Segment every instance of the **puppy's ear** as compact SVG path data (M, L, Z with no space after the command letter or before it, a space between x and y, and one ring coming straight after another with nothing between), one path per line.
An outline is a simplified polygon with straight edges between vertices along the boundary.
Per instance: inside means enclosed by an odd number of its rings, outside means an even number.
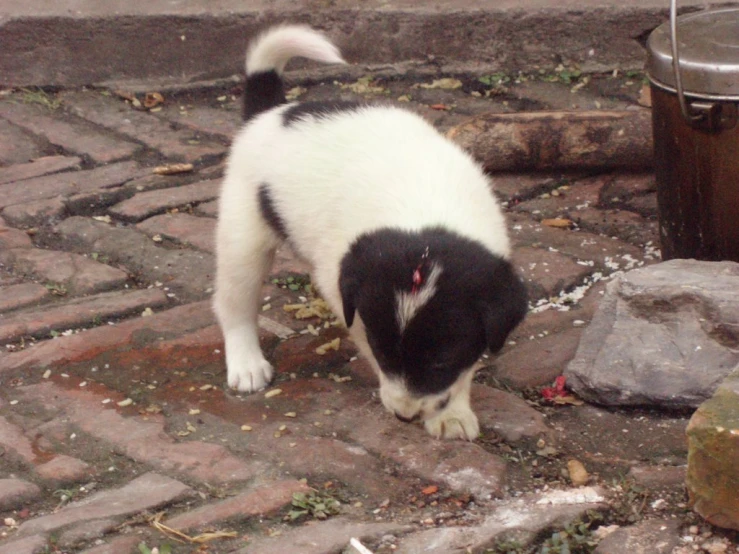
M346 255L342 261L339 279L339 288L342 300L344 320L347 328L351 327L355 316L357 297L359 293L360 284L355 260L350 253Z
M525 286L521 280L515 273L509 263L505 262L495 273L495 282L482 306L482 316L488 348L493 353L497 352L504 346L506 339L510 333L524 318L528 309L527 302L527 294Z

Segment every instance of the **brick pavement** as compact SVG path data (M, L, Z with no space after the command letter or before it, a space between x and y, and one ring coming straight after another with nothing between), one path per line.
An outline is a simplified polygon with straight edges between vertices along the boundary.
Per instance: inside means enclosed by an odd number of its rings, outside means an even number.
M210 308L217 190L228 140L237 127L239 102L226 90L205 90L191 96L167 96L161 111L138 110L109 91L69 91L53 94L56 108L30 103L21 91L0 98L0 127L9 139L0 144L0 516L8 519L0 534L0 553L67 552L136 552L138 545L172 544L177 552L316 552L338 552L355 535L385 554L423 541L431 528L474 526L475 540L492 545L501 528L484 524L498 502L541 486L536 451L547 447L563 448L563 425L529 395L531 390L550 383L570 360L610 274L658 260L654 186L651 174L599 174L497 175L497 191L507 207L517 265L532 291L532 312L497 359L483 358L473 397L484 435L475 443L431 441L420 427L400 423L381 409L372 373L341 330L322 320L297 320L281 306L306 300L286 278L302 275L306 267L284 248L264 289L261 339L278 372L271 390L244 396L226 390L222 340ZM575 93L562 83L530 81L489 97L463 90L419 89L409 82L385 82L382 99L399 97L443 129L485 110L509 111L524 106L570 108L572 104L632 107L640 87L625 79L606 88L596 79ZM323 521L285 521L294 493L311 490L341 500L341 516ZM209 540L207 551L155 529L146 518L162 510L165 524L191 536L209 531L234 531L230 536ZM352 88L326 83L308 87L304 98L359 96ZM567 488L560 474L567 459L539 454L552 479ZM168 176L152 174L153 167L176 162L193 162L193 171ZM341 338L339 349L320 356L314 350L335 337ZM548 227L546 220L558 217L572 221L569 228ZM640 473L645 484L655 464L646 459ZM627 451L623 468L645 455Z

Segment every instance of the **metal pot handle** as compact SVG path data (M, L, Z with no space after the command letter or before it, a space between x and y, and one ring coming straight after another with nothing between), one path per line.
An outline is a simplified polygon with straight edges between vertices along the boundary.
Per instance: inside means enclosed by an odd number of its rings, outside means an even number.
M705 114L700 112L696 113L687 101L684 94L679 64L679 52L677 32L677 0L671 0L670 5L670 23L672 58L672 64L675 80L676 90L678 97L679 103L683 117L688 124L693 124L702 120Z

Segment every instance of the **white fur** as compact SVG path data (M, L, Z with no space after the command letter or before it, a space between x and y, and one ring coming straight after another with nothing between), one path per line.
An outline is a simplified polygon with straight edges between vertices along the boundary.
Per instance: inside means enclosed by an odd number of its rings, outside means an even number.
M306 26L281 26L270 29L258 37L249 48L246 59L246 70L248 75L264 71L275 70L278 74L282 73L286 64L290 58L298 56L325 63L346 63L341 56L339 50L322 35Z
M476 371L470 369L461 377L454 384L451 388L451 398L445 409L424 420L424 426L428 433L437 438L453 439L458 438L474 441L480 434L479 422L470 405L470 395L472 380Z
M426 305L436 292L436 286L438 279L442 272L442 268L437 264L433 264L424 284L415 292L410 292L400 291L396 292L396 316L399 326L400 332L402 333L415 315L422 307Z
M464 151L441 136L430 124L410 112L392 107L368 107L284 125L282 115L288 105L262 113L250 121L234 140L221 192L217 236L217 269L215 309L225 337L229 387L248 392L267 386L274 372L259 348L257 317L262 283L268 272L279 238L260 215L257 192L260 185L267 184L277 213L285 215L286 230L296 251L312 265L312 279L336 314L343 314L339 285L340 263L353 241L363 233L388 227L415 232L430 226L442 226L486 246L493 253L506 259L510 253L503 215L490 189L490 183L479 166ZM449 406L438 414L424 406L433 398L417 399L382 375L368 345L359 313L349 333L380 375L382 401L389 410L404 414L409 407L427 410L426 428L434 437L475 439L480 428L468 404L471 371L453 385ZM304 28L284 27L268 32L251 48L247 62L250 71L281 70L289 57L299 55L325 61L342 61L332 44L318 34ZM401 309L401 318L407 323L420 306L418 297L414 306ZM435 282L426 282L430 299Z
M342 313L338 286L340 263L350 244L361 234L386 227L417 231L429 226L442 225L483 244L494 254L508 258L509 246L503 215L491 191L489 181L478 166L467 154L444 138L427 122L408 111L392 107L368 107L316 121L309 119L289 127L282 125L284 106L262 114L238 134L233 144L221 197L220 226L256 237L265 233L257 202L257 187L267 182L278 213L290 214L287 231L298 253L313 266L312 279L338 314ZM402 146L392 138L402 136ZM268 238L277 238L267 229Z
M380 395L383 405L390 411L408 419L419 416L429 434L437 438L475 440L479 434L479 425L478 420L470 405L470 388L475 372L471 369L463 374L452 386L449 390L439 394L417 397L409 394L402 381L390 379L380 372ZM436 405L449 396L447 406L441 410L437 410Z

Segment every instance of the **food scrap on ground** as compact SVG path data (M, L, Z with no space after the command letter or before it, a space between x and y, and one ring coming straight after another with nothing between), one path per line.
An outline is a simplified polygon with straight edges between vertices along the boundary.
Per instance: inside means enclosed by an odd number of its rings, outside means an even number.
M304 303L286 304L282 308L287 312L293 312L293 316L297 319L308 319L314 317L324 320L330 319L334 317L328 304L322 298L314 298Z
M171 175L185 173L193 171L194 167L192 163L177 163L161 166L156 167L151 171L155 174L160 175Z
M330 350L338 351L340 344L341 339L339 337L335 338L335 339L320 346L315 349L315 352L320 355L324 355Z

